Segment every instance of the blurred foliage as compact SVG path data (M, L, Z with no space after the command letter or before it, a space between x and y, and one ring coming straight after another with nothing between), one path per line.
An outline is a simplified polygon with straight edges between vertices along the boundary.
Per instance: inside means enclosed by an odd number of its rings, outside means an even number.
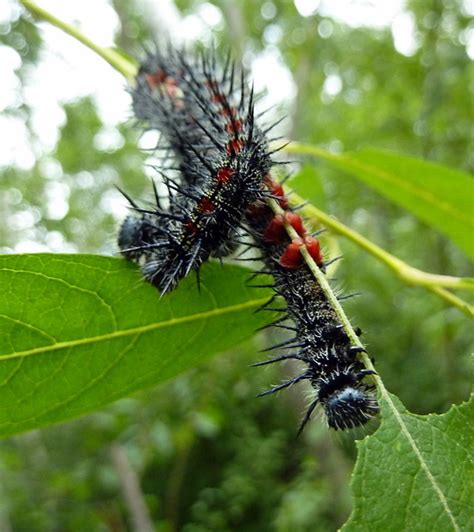
M255 352L269 343L272 332L169 383L74 422L12 438L0 445L0 530L131 530L131 517L110 452L113 443L124 447L132 469L138 474L145 500L156 530L335 530L350 514L349 478L355 449L349 437L329 433L316 418L299 442L293 438L304 405L304 391L294 389L276 398L253 399L255 393L292 371L293 367L252 370L247 367L260 356ZM474 169L472 81L473 69L462 38L470 23L460 0L408 1L416 23L417 51L409 58L395 51L390 29L352 28L322 16L301 17L291 0L227 2L211 2L221 10L224 21L215 31L216 43L224 49L229 45L246 60L269 49L278 53L293 75L299 94L284 110L292 117L285 135L338 151L369 145L427 158L465 170ZM64 121L58 143L51 152L43 149L29 122L34 110L22 99L19 105L4 112L25 120L37 158L31 171L9 168L1 169L0 220L0 249L9 253L22 241L32 241L56 251L114 253L116 220L106 203L116 183L135 197L146 197L150 187L144 172L145 154L136 148L139 134L130 122L120 126L113 146L104 147L99 138L107 129L92 97L64 104ZM336 274L344 291L364 294L344 305L355 323L365 331L364 339L388 388L399 396L412 412L441 412L467 397L471 379L468 359L473 336L465 317L426 292L403 285L388 270L355 247L340 240L345 259ZM365 187L328 167L317 165L327 210L356 230L414 266L437 273L469 275L471 266L458 250L443 237ZM15 49L22 59L18 77L24 81L41 56L41 38L28 18L16 18L0 31L0 43ZM114 0L122 26L115 42L134 55L156 30L141 12L142 2ZM63 217L51 215L51 189L57 187L67 196L68 210ZM184 16L198 12L203 0L180 0L175 2ZM341 78L341 92L330 96L322 89L329 75Z

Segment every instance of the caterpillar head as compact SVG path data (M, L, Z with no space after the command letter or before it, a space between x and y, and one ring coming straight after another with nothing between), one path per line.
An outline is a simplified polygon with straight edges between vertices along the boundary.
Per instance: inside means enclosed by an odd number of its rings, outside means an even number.
M319 403L323 406L329 427L344 430L360 426L366 423L378 413L379 407L374 393L375 389L373 385L363 382L364 377L375 373L370 370L363 369L359 363L348 364L339 358L340 363L336 364L328 374L313 383L317 385Z
M379 409L377 402L373 394L373 387L359 383L354 386L349 385L335 391L321 402L324 408L326 414L328 425L335 430L342 429L350 429L364 424L374 417L378 413Z

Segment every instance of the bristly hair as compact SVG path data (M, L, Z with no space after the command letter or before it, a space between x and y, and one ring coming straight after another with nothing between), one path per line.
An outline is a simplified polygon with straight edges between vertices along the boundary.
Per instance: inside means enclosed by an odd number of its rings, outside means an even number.
M306 366L300 375L261 394L268 395L307 379L316 393L300 426L301 433L317 405L321 405L330 428L342 430L360 426L372 419L379 411L373 384L366 380L375 373L365 368L358 356L362 348L352 345L334 308L303 259L301 251L303 245L323 273L328 263L324 261L319 240L307 231L303 220L290 205L282 187L269 173L273 164L266 135L270 129L260 130L255 123L253 90L247 88L243 74L237 77L234 63L228 58L223 68L218 67L215 55L189 56L183 52L169 49L166 55L149 53L140 67L136 87L132 92L135 116L149 128L160 130L172 159L174 176L161 175L169 194L169 208L163 208L155 187L155 205L151 208L143 208L125 194L134 212L123 221L119 237L119 246L123 255L139 264L145 277L165 294L193 269L198 273L201 265L211 256L223 257L231 252L240 241L239 231L246 231L254 241L249 244L259 250L264 264L264 272L273 276L271 286L276 294L260 309L278 311L280 316L273 325L292 332L294 337L268 349L283 349L283 353L257 364L262 365L293 359ZM284 212L275 216L264 201L269 198L276 200ZM286 232L289 224L298 237L291 240ZM284 300L287 306L283 307L276 300Z
M265 137L255 125L253 91L247 88L242 74L238 85L235 80L235 67L230 61L219 71L213 59L205 56L189 59L183 52L171 51L165 58L159 53L148 55L139 70L136 87L132 92L134 110L138 119L145 121L148 127L160 130L176 159L177 179L163 178L169 192L169 208L165 210L158 205L153 209L145 210L132 205L136 213L124 222L119 239L119 244L123 254L141 265L144 276L164 293L175 288L178 282L192 270L197 270L211 256L222 257L232 251L246 208L254 202L267 196L264 180L272 164L268 151ZM140 219L146 228L140 227Z
M280 206L286 211L284 216L274 215L270 208L263 204L255 205L246 211L246 220L262 253L266 269L274 278L272 285L276 295L286 303L285 318L276 325L290 329L294 333L292 338L273 347L277 349L283 348L284 353L256 365L262 365L293 359L301 362L307 367L300 375L261 394L268 395L304 380L308 380L315 391L315 397L302 421L299 432L301 432L318 404L323 408L328 425L335 430L352 428L365 424L377 414L379 410L372 383L366 383L365 378L375 372L366 369L358 357L361 348L352 345L335 311L327 297L303 259L300 251L303 244L323 272L325 265L319 243L314 237L308 236L303 220L289 208L286 198L276 182L270 182L269 187L279 199ZM289 223L301 238L291 241L286 232L284 223ZM283 325L290 319L294 325Z

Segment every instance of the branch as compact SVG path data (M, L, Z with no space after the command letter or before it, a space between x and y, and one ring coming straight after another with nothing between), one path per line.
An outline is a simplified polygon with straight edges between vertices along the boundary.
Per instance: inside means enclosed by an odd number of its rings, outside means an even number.
M147 507L145 498L140 486L139 478L129 462L128 458L124 449L121 445L116 443L111 446L110 451L112 462L119 481L124 503L130 518L131 529L135 532L153 532L155 529Z
M322 223L337 233L347 238L372 255L392 270L405 282L411 285L424 287L450 304L457 307L469 317L474 317L474 307L460 298L449 292L444 288L469 289L474 289L473 279L467 278L461 278L428 273L411 266L378 246L363 236L327 214L313 205L306 205L300 210L308 218ZM304 203L304 199L292 192L291 201L297 203Z
M305 246L301 245L301 253L306 263L317 282L321 287L328 300L335 311L343 326L345 331L353 344L363 348L364 347L351 325L340 303L329 284L324 274L319 268ZM268 199L267 203L274 213L284 216L285 212L274 199ZM298 240L300 237L296 230L289 223L284 222L287 233L292 240ZM368 369L375 370L368 356L363 352L362 360Z

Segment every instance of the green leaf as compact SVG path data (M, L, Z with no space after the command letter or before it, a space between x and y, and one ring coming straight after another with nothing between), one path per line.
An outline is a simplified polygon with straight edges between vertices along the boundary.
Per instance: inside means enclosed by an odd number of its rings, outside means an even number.
M325 210L326 206L326 198L322 182L319 174L313 165L305 164L298 173L291 177L289 183L292 189L293 189L301 196L309 200L320 209Z
M335 155L315 147L296 144L291 150L296 153L308 153L321 158L356 177L388 199L407 210L448 237L460 247L469 257L474 258L474 211L473 207L474 191L474 179L469 175L441 165L376 149L366 149L342 155Z
M446 414L421 416L408 412L396 397L387 393L387 400L381 399L383 423L373 435L358 443L358 459L354 473L352 485L355 501L352 516L343 528L344 532L355 531L392 531L405 530L416 531L435 530L444 531L474 530L474 514L472 506L474 499L474 468L472 446L474 439L474 398L460 406L453 406Z
M251 313L268 298L268 292L249 288L244 284L250 271L236 266L211 264L203 268L200 294L193 278L186 279L176 291L161 298L156 289L142 280L136 267L122 259L87 255L36 255L0 256L0 405L0 435L7 435L61 421L101 407L108 403L142 388L161 382L200 363L215 353L227 350L253 335L256 328L269 321L268 313Z

